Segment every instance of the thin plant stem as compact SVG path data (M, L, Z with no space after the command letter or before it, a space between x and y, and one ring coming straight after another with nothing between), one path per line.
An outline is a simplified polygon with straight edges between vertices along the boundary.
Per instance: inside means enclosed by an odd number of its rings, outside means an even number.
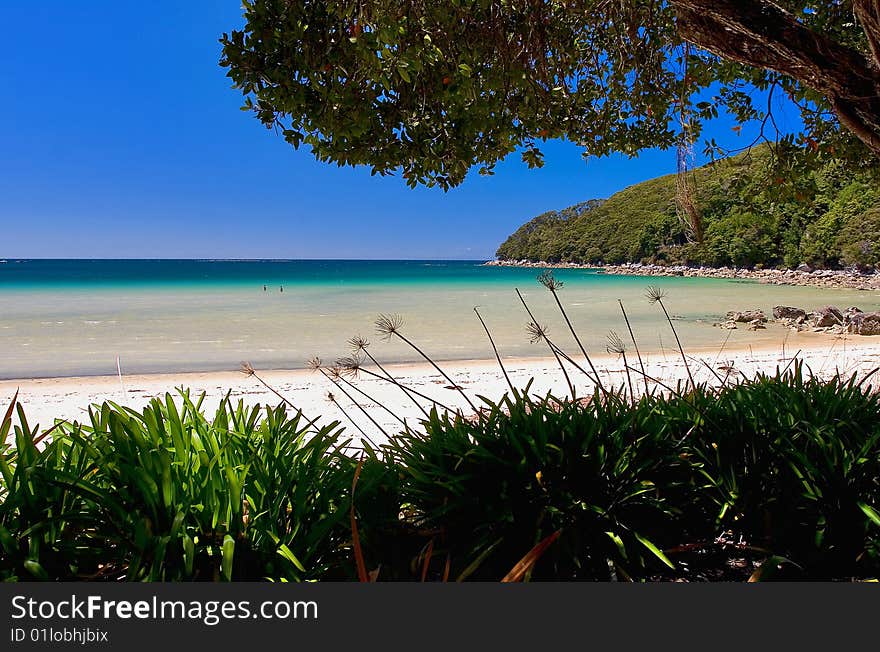
M650 393L647 376L645 373L645 368L637 343L636 339L622 301L618 298L618 302L621 310L633 344L642 373L643 380L645 385L646 395Z
M430 402L439 407L449 412L456 412L452 408L434 399L411 388L405 386L395 379L386 377L361 367L359 371L377 379L397 385L406 392L411 393Z
M340 383L322 368L318 370L339 389L368 419L375 427L387 437L390 437L386 430L373 418L371 414L352 397ZM370 437L363 433L369 443L378 448L375 443Z
M345 417L361 434L365 438L369 441L371 441L369 437L366 433L360 426L348 413L338 401L335 397L331 396L330 400L340 411Z
M789 330L783 339L782 344L782 353L781 358L783 362L785 359L786 347L787 341L789 337L791 331Z
M495 354L496 359L501 369L505 379L512 393L517 393L506 370L501 358L498 350L491 333L479 312L478 307L474 307L474 311L478 318L486 333Z
M875 367L861 379L856 386L857 388L861 388L863 384L871 378L875 374L880 371L880 367ZM870 390L870 385L869 388Z
M789 361L783 369L781 373L785 373L789 368L792 364L802 352L802 349L799 349Z
M663 301L662 296L658 296L657 300L669 324L674 336L689 379L693 390L696 390L696 385L679 337L672 320L667 310Z
M823 362L819 370L818 374L822 374L827 364L830 359L831 355L835 348L837 343L837 339L832 341L832 342L827 352L824 357Z
M421 411L425 418L429 418L429 414L419 402L415 399L414 395L424 396L407 387L396 379L370 354L365 347L361 349L366 356L387 378L384 379L394 384L406 394ZM427 400L431 400L435 403L432 399L425 397ZM378 374L376 377L382 379Z
M713 365L717 363L729 340L733 331L729 330L713 362ZM783 360L784 358L784 342L783 344Z
M576 400L576 392L569 375L567 372L557 351L558 347L557 348L545 333L541 335L541 336L548 345L556 360L559 365L561 370L568 385L572 396L572 400ZM538 323L518 288L514 288L520 300L531 320L533 324L537 327Z
M623 360L624 366L626 372L629 389L632 404L635 405L636 399L634 392L633 387L630 371L625 352L620 352Z
M595 377L596 384L604 394L605 389L602 383L598 372L575 330L561 302L555 289L550 286L550 290L557 304L572 335L590 367Z
M368 400L376 404L406 427L406 421L394 412L383 403L377 400L345 378L340 376L339 380L344 383L350 388L358 393Z
M557 354L559 358L569 363L578 371L587 377L588 379L592 380L592 374L553 342L547 338L547 342L553 352Z
M676 389L665 383L659 379L649 375L648 377L650 381L656 384L662 388L667 390L673 395L679 398L683 398L681 392ZM639 370L629 366L629 369L638 373L639 373Z
M455 390L457 390L467 403L474 413L480 413L476 406L471 400L460 386L429 356L419 347L407 337L401 333L399 329L395 329L390 333L399 337L404 342L414 350L445 378Z
M573 402L577 400L576 390L571 380L569 375L566 371L558 354L557 354L555 345L552 345L549 339L545 337L545 340L551 345L551 349L561 369L569 388Z
M706 367L709 371L709 372L713 374L718 381L723 384L724 380L721 377L706 360L692 356L690 356L693 361L700 363Z
M609 353L614 353L622 357L627 380L627 385L629 390L630 404L636 405L636 396L635 394L628 362L626 355L626 348L621 338L615 331L611 331L608 336L608 342L605 349ZM624 390L624 398L626 398L626 390Z
M648 375L648 379L662 388L667 390L673 395L683 399L682 394L677 390L666 384L662 381L652 376ZM557 350L562 357L580 371L586 375L590 374L568 355L557 347ZM638 373L642 373L638 370L630 366L627 368Z
M297 409L288 399L277 390L266 382L249 364L243 364L242 367L243 372L247 375L252 376L258 380L263 386L280 398L282 402L292 408Z
M255 378L265 387L281 399L284 404L295 410L299 417L304 416L301 408L296 406L277 390L266 382L249 363L242 363L242 372L247 375ZM306 427L314 426L320 418L320 416L308 421ZM228 394L226 400L229 401ZM231 402L228 404L231 406Z

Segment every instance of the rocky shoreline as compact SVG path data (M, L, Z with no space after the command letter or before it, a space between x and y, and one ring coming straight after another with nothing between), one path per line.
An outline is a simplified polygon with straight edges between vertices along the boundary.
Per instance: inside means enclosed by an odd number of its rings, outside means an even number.
M807 330L815 332L827 332L837 334L880 335L880 312L864 312L857 307L851 307L841 310L833 306L826 306L810 312L800 308L785 306L774 306L771 320L798 333ZM712 324L723 329L737 329L739 324L743 324L749 330L764 329L768 319L762 310L728 311L725 321Z
M751 280L766 284L808 286L824 288L836 288L869 291L880 291L880 272L866 273L851 269L843 270L814 270L804 265L796 269L753 269L724 267L716 268L708 267L666 266L635 263L629 263L618 265L584 265L572 263L561 263L535 262L523 260L493 260L484 264L491 266L572 269L582 268L597 269L606 274L650 276L669 276Z

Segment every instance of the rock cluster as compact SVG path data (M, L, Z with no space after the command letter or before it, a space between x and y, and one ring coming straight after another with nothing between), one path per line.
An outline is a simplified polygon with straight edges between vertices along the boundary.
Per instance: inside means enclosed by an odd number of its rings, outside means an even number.
M861 335L880 335L880 312L870 312L868 313L860 312L851 315L848 327L850 332Z
M752 309L754 310L734 311L727 312L727 320L721 326L728 329L735 329L737 323L743 323L748 324L748 329L753 330L764 329L767 318L762 310Z
M825 306L809 312L799 308L787 306L774 306L773 311L773 321L797 331L809 330L817 332L847 333L861 335L880 335L880 312L864 312L856 307L849 307L842 311L835 306ZM723 329L736 329L740 323L747 323L749 331L764 328L767 319L762 311L758 310L728 311L725 321L714 324Z
M793 307L781 306L776 306L773 310L773 318L776 320L793 320L799 323L803 323L806 318L806 312L802 309Z

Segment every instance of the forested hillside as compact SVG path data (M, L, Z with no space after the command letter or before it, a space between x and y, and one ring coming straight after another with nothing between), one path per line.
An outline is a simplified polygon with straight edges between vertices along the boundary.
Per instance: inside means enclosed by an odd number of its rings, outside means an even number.
M853 170L833 161L811 171L780 173L778 165L770 165L769 150L765 147L701 167L691 174L696 204L704 224L705 236L702 244L689 241L675 210L676 175L663 176L627 188L604 200L592 200L558 211L551 211L535 217L510 236L497 250L498 259L558 262L599 263L643 262L681 264L794 267L804 262L815 267L880 266L880 184L876 169Z

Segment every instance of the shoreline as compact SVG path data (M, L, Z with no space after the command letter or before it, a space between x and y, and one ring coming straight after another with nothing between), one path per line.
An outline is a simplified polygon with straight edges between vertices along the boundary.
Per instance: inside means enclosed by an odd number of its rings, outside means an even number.
M56 419L88 421L87 406L109 400L139 410L151 400L184 385L196 396L206 392L204 407L209 415L229 391L232 401L244 400L245 404L277 405L281 400L256 379L235 371L219 371L121 376L98 376L0 380L0 408L4 409L17 390L29 424L50 427ZM717 384L721 377L749 377L791 364L793 355L807 364L817 374L863 375L880 366L880 339L818 333L787 333L777 341L729 348L685 349L695 381ZM415 424L423 414L394 384L365 375L352 382L371 398L367 399L345 386L351 398L311 369L260 371L256 373L310 418L318 416L324 424L338 419L351 435L358 433L344 415L340 407L368 432L376 431L351 400L354 396L389 434L401 430L401 418ZM442 367L470 397L484 396L495 401L509 390L496 360L486 359L440 363ZM513 358L502 360L515 387L522 388L531 380L531 393L565 396L569 389L554 358ZM464 398L428 363L404 363L386 365L394 377L415 390L454 409L467 408ZM678 350L667 347L664 351L642 352L647 375L672 385L688 377ZM617 355L601 354L592 357L605 384L617 387L628 383L626 370ZM592 385L581 373L567 365L580 397L592 392ZM644 381L632 370L631 380L636 389ZM629 367L638 368L634 354L630 352ZM338 406L327 400L328 390L334 393ZM390 409L397 417L390 415L384 408Z
M757 269L726 267L695 267L680 265L669 266L635 263L627 263L616 265L536 262L523 260L493 260L483 263L488 266L561 269L594 269L606 274L619 275L704 278L749 280L765 284L815 287L827 289L845 289L880 292L880 271L868 274L847 270L777 269Z

